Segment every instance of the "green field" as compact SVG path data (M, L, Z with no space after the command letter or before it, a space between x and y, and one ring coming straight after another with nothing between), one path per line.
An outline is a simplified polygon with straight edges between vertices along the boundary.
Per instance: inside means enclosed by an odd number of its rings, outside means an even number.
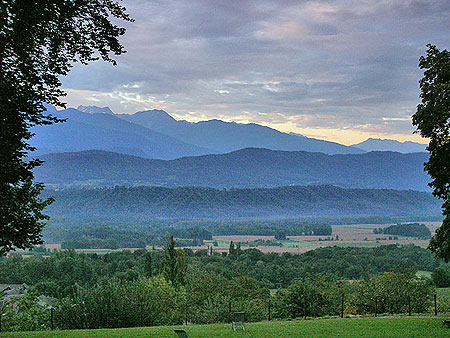
M430 279L431 279L431 275L432 275L431 271L427 271L419 270L418 272L417 270L416 276L419 277L424 277Z
M450 337L450 329L441 327L442 319L438 318L373 318L351 319L327 319L288 321L281 321L263 322L246 324L246 331L233 332L230 325L221 324L207 325L190 325L185 329L190 338L208 337L212 338L217 337L291 338L296 337L399 337L403 338L410 337ZM142 328L103 330L87 330L20 333L2 333L0 337L75 337L85 338L92 337L130 337L176 337L172 327L153 327L151 328Z
M450 298L450 287L446 288L437 288L437 294L438 296Z

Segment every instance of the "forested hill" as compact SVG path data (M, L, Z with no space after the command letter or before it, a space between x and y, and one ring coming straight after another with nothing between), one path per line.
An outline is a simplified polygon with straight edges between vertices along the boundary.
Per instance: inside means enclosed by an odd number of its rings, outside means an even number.
M163 218L167 219L218 218L230 219L237 218L302 217L321 216L328 217L377 215L378 216L416 216L440 214L440 204L431 194L423 192L367 189L345 189L332 186L293 186L289 187L248 189L218 189L194 187L178 188L150 187L120 187L96 189L76 189L57 191L46 191L45 196L54 196L55 202L45 210L49 215L76 218L103 218L118 219L129 218L140 219Z
M172 160L153 160L132 156L103 151L92 151L52 154L40 156L46 163L35 170L37 180L54 187L71 186L149 185L173 187L186 186L199 186L221 188L239 188L272 187L292 185L307 185L328 184L352 188L370 188L407 189L423 191L429 191L429 178L423 170L423 163L429 158L427 153L404 154L393 152L373 152L361 154L335 155L328 155L321 153L277 151L257 148L248 148L226 154L189 157Z

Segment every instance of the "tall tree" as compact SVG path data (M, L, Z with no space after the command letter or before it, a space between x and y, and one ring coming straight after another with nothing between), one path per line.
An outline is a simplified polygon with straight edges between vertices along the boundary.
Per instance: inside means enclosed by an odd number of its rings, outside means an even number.
M153 275L153 251L151 252L146 252L145 257L144 267L145 273L147 277L152 277Z
M164 276L167 281L171 283L173 287L177 289L180 285L184 285L187 267L187 263L184 251L180 249L176 250L175 247L175 241L173 235L170 235L168 242L165 249L164 266Z
M429 247L437 256L443 258L448 262L450 259L450 52L445 49L441 51L433 45L428 44L427 55L420 58L419 67L425 70L423 78L420 80L421 98L421 102L417 107L417 111L412 117L413 123L422 136L430 139L427 149L430 153L430 158L425 164L425 168L433 180L430 185L433 189L433 194L443 200L443 214L445 218L441 227L436 231L435 236L431 239Z
M56 0L52 1L30 0L0 0L0 256L14 248L30 248L34 245L41 243L41 231L46 219L42 211L52 201L39 199L39 194L43 188L42 184L33 182L33 169L41 163L38 159L28 158L34 149L27 143L33 135L29 129L34 126L51 124L60 121L54 116L45 112L43 101L60 107L66 106L59 99L65 94L61 89L60 77L68 74L75 62L86 64L99 58L115 64L112 54L119 55L126 51L117 38L125 33L125 28L119 27L111 22L111 18L132 21L123 7L115 0Z

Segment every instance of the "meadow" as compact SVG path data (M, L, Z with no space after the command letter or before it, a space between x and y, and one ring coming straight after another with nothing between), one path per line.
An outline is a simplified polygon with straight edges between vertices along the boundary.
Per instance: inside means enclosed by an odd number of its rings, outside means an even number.
M196 325L190 325L186 327L178 326L118 329L82 330L27 332L1 333L0 337L9 338L27 338L40 337L45 338L56 337L73 338L106 337L110 338L141 337L165 338L176 337L173 328L184 328L191 338L209 337L207 338L232 337L281 338L310 337L399 337L403 338L412 337L450 337L450 328L441 328L442 318L425 318L415 317L387 318L367 318L325 319L261 322L245 324L246 331L233 331L230 324Z

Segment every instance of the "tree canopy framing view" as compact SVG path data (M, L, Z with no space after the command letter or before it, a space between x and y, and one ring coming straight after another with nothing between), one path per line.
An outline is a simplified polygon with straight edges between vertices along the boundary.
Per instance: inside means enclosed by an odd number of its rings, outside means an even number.
M429 145L427 149L430 153L430 158L425 164L425 168L433 180L429 185L434 189L433 194L444 201L442 208L445 218L442 225L436 232L430 243L430 249L436 253L436 255L448 261L450 260L450 52L445 49L441 51L434 45L428 44L427 55L420 58L419 67L425 69L424 76L420 81L421 96L422 102L418 105L416 113L413 116L413 125L415 125L422 136L430 139Z
M39 198L39 194L43 188L41 184L33 182L33 169L41 163L38 159L29 159L30 153L33 149L28 142L33 135L30 128L36 125L46 125L63 121L45 112L44 102L61 107L66 106L59 100L65 94L61 89L60 77L67 75L75 62L85 64L99 59L116 64L111 54L120 55L126 51L117 38L125 33L125 29L111 22L111 17L126 21L133 21L119 2L112 0L83 0L69 1L57 0L50 3L46 1L0 0L0 145L0 226L0 256L14 248L30 248L34 245L41 243L41 232L46 217L42 210L53 201Z
M448 25L450 2L425 0L389 2L328 1L106 0L0 0L0 336L73 336L148 335L165 338L179 333L194 337L229 337L242 334L232 329L237 319L245 323L245 337L361 336L448 336L450 309L450 61Z

